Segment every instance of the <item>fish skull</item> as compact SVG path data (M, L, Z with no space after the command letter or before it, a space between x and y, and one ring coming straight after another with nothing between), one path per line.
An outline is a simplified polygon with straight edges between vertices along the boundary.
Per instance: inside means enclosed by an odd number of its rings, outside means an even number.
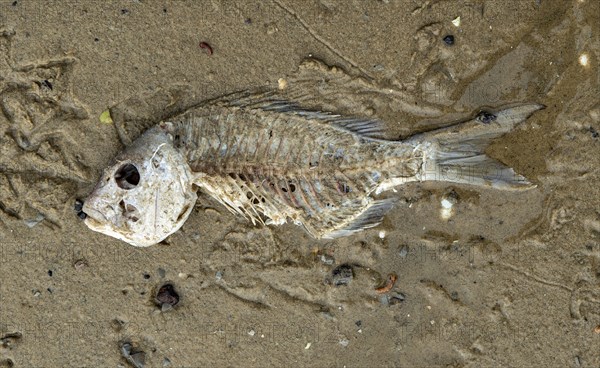
M193 208L197 198L196 192L193 187L194 175L182 154L175 149L172 137L167 131L164 123L147 132L117 157L114 164L105 170L96 187L84 202L83 211L87 216L84 223L92 230L117 238L137 247L145 247L158 243L179 229L187 219Z

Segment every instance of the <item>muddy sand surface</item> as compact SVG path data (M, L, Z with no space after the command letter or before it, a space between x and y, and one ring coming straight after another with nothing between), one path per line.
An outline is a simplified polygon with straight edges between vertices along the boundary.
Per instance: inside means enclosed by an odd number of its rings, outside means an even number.
M600 367L600 156L599 47L600 2L593 0L398 1L151 1L66 1L0 0L0 339L0 367L177 367L240 366L377 367L381 366L558 367ZM389 137L403 137L428 126L473 113L483 106L496 107L511 103L536 102L547 106L512 132L496 141L487 152L534 182L537 188L516 193L445 183L411 184L397 190L400 201L379 227L344 239L315 241L298 226L254 227L203 194L186 225L163 244L139 249L87 229L73 210L74 201L89 194L102 170L123 146L116 121L100 121L101 113L127 99L176 85L194 90L183 97L197 101L252 87L287 85L312 107L385 120ZM159 308L154 297L169 282L180 297L175 308ZM391 272L398 278L390 292L376 293ZM444 197L455 202L448 219L440 216ZM136 105L138 114L153 114L152 104ZM133 135L141 127L122 121Z

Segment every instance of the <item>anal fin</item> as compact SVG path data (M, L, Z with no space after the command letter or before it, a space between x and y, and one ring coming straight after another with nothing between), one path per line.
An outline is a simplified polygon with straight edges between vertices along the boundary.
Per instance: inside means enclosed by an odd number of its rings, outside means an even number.
M358 213L352 218L342 227L333 230L323 235L322 238L331 239L350 235L357 232L380 225L386 213L393 207L397 200L393 198L389 199L377 200L370 203L363 211Z

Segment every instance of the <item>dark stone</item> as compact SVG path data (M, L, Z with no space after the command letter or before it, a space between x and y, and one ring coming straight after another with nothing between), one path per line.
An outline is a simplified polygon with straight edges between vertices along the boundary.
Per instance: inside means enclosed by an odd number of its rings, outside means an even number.
M84 204L82 200L77 199L75 202L74 206L74 210L77 212L83 211L82 210Z
M489 112L483 111L482 111L477 115L476 119L480 121L480 122L484 124L488 124L496 120L497 116Z
M156 297L156 301L158 305L163 306L167 305L172 307L178 304L179 300L179 296L172 284L164 284L158 291Z
M452 35L446 35L443 39L444 43L449 46L453 45L455 41L454 36Z
M74 209L77 214L78 217L83 220L87 218L87 214L82 211L82 210L84 203L84 202L78 199L77 199L74 204Z
M344 285L348 285L352 280L354 275L352 266L347 264L343 264L333 269L332 273L333 279L333 284L336 286Z

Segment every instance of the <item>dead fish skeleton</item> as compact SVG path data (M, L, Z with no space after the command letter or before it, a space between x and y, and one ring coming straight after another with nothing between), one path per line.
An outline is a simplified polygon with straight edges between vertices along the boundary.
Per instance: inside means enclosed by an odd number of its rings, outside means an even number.
M290 221L303 226L314 238L334 238L348 235L377 225L394 204L394 199L375 199L378 194L410 182L421 181L439 181L491 187L501 189L523 189L533 187L529 181L506 166L483 154L490 140L506 133L544 106L537 104L527 104L479 114L475 118L446 127L415 135L402 141L382 140L383 125L379 121L344 117L330 113L304 110L288 102L267 100L260 103L234 106L203 106L189 111L149 129L115 158L115 163L105 170L96 187L86 200L82 210L88 215L84 222L91 229L122 240L134 246L145 247L158 243L178 230L189 216L197 199L197 190L201 190L213 197L231 211L257 223L279 225Z

